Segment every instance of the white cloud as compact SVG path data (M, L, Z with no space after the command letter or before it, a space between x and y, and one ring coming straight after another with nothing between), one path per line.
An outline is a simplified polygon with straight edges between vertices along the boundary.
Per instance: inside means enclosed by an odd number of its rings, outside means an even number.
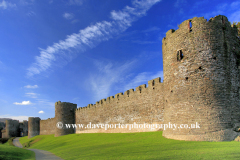
M16 4L10 3L11 2L7 2L4 0L1 2L0 3L0 9L3 8L1 9L6 9L10 7L16 7Z
M79 53L83 52L88 48L92 48L96 46L99 42L105 41L120 33L124 31L129 27L130 27L132 22L135 21L146 14L147 10L148 10L156 3L161 0L143 0L139 1L135 0L132 2L133 7L126 6L125 8L120 11L111 11L111 18L114 20L109 22L105 21L99 22L86 28L79 31L79 33L74 33L70 35L63 41L61 40L57 43L55 43L51 46L49 46L45 49L40 49L40 55L34 58L37 60L27 69L27 76L29 77L40 74L40 73L49 69L54 64L53 62L57 60L67 58L66 61L70 61L73 56L70 51L70 49L77 48Z
M15 120L19 120L21 122L24 120L28 120L28 117L33 117L31 116L18 116L4 115L0 115L0 118L9 118Z
M43 114L45 112L41 110L42 111L40 111L37 113Z
M33 104L29 101L23 101L20 103L16 102L12 104L19 105L29 105Z
M64 12L63 17L69 20L74 18L74 14L70 13L65 13Z
M132 68L136 62L134 59L133 61L127 62L123 64L119 65L115 64L114 66L112 63L106 63L98 61L95 61L95 64L99 71L98 70L97 74L90 75L90 78L87 80L89 84L90 82L91 90L93 91L95 100L99 100L103 98L107 98L109 96L111 88L112 88L113 84L119 83L126 73L128 70L129 72L129 68Z
M145 84L147 84L149 80L155 79L156 78L161 77L161 82L163 79L163 71L160 71L156 73L144 72L140 73L134 78L126 85L124 86L124 90L128 90L133 88L134 89L140 85Z
M23 87L28 88L32 88L33 89L38 88L38 85L32 85L34 86L28 85Z
M33 98L37 98L37 94L35 93L26 93L26 96Z

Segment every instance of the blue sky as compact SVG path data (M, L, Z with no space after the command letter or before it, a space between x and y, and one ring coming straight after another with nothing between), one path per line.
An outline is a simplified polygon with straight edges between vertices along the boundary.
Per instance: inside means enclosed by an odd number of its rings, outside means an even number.
M162 39L167 31L171 29L177 29L179 24L185 20L195 17L204 17L208 20L210 18L220 14L227 16L230 21L240 21L240 1L234 0L213 0L209 1L203 0L199 1L181 0L0 0L0 114L0 118L12 118L21 120L25 119L29 116L39 117L43 119L54 117L54 103L57 101L76 103L79 107L83 107L100 100L143 84L147 84L147 81L159 77L163 77L162 54Z

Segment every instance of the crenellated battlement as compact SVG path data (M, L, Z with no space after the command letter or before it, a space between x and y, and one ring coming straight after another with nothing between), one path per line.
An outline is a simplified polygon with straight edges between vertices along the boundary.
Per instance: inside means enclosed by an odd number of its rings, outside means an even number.
M55 101L55 106L65 105L64 106L74 105L74 103L67 102L63 102L60 101L56 102Z
M118 93L113 96L107 97L107 99L101 99L101 100L96 102L93 106L93 104L88 104L88 105L84 107L80 107L75 110L78 111L78 112L82 110L94 108L100 106L105 106L103 105L114 103L116 101L128 101L130 100L125 98L130 98L137 95L147 91L149 92L149 90L153 90L159 85L163 85L163 83L161 83L161 78L159 77L148 81L148 85L144 84L139 86L134 89L130 89L124 92L124 95L123 92ZM60 102L55 102L57 103L62 102L58 101Z
M179 25L177 30L171 29L166 33L166 37L163 38L162 43L164 44L167 39L171 37L178 37L179 34L190 34L194 36L197 36L193 33L201 31L202 33L200 34L206 34L207 32L206 28L213 30L217 28L231 28L237 35L237 31L236 27L232 26L231 25L226 16L219 15L212 18L210 18L208 22L204 17L195 17L191 19L186 20Z

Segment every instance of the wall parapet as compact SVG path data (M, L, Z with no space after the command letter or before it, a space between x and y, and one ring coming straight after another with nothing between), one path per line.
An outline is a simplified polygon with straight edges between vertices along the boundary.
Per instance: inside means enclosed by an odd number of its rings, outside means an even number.
M102 99L94 104L88 104L88 105L84 107L80 107L76 109L76 112L84 111L84 110L93 108L101 106L107 104L111 104L112 102L119 101L123 101L127 99L125 98L131 98L133 96L141 94L143 92L144 92L148 91L153 90L160 85L164 85L163 84L161 81L161 77L159 77L148 81L148 85L144 84L139 86L134 89L130 89L124 92L124 93L122 92L118 93L113 96L107 97L106 99ZM56 103L58 103L57 101Z

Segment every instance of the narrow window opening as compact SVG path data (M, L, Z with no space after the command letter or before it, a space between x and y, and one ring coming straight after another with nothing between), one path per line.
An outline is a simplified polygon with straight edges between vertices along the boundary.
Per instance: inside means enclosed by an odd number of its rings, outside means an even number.
M128 98L129 96L129 89L127 92Z
M199 70L202 70L202 67L200 65Z
M178 50L180 51L177 51L177 61L181 61L182 60L184 56L183 55L182 50Z
M142 90L142 89L140 86L139 88L140 94Z
M190 32L192 32L192 21L190 20L188 24L189 33Z
M188 77L184 78L187 80L185 81L188 81Z
M153 80L152 82L152 86L154 86L155 85L155 81Z
M173 93L173 90L171 90L171 93Z

